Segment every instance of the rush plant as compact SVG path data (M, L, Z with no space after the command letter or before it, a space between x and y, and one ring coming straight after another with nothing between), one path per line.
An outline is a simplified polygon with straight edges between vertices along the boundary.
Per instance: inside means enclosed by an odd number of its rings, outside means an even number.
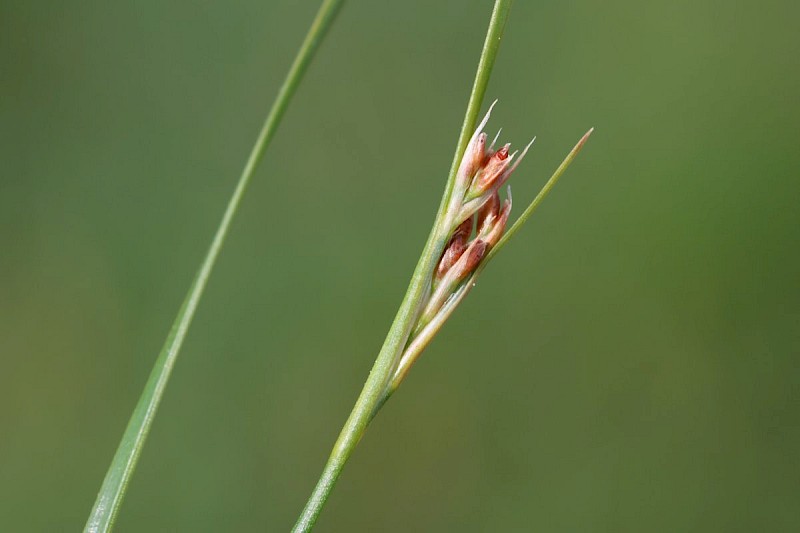
M512 0L496 0L488 28L455 154L436 217L406 293L366 382L334 446L320 478L294 528L295 533L309 531L315 523L345 464L378 411L397 389L421 353L474 286L477 278L488 263L528 219L555 184L583 146L593 129L584 134L527 208L506 232L506 227L512 204L510 186L503 202L499 193L534 141L530 142L516 158L517 152L509 153L509 143L495 150L496 138L489 146L483 129L489 120L491 107L476 129L475 125L511 6Z
M437 214L405 295L365 384L335 444L318 482L294 527L295 532L309 531L314 525L342 470L373 418L402 383L412 366L475 284L478 277L491 260L528 219L574 159L591 133L591 129L580 139L534 199L512 225L508 227L512 207L511 188L506 183L522 161L533 141L520 151L512 152L510 144L497 145L498 134L491 143L484 131L496 101L491 105L480 123L476 124L512 2L508 0L495 0L494 6L453 159ZM205 257L180 309L133 413L102 485L85 530L92 533L111 530L181 347L243 194L310 62L341 6L343 0L323 0L321 7L276 98L253 148Z

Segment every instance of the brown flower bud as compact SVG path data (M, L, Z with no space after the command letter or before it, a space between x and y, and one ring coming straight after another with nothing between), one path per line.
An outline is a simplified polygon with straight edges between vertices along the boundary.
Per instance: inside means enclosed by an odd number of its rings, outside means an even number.
M491 226L486 228L486 232L482 231L479 235L480 238L485 239L489 247L494 246L499 241L503 234L509 217L512 205L510 194L509 196L503 203L498 215Z
M477 198L492 190L497 190L505 183L524 157L533 142L533 139L524 149L517 159L517 152L509 154L510 144L505 145L495 152L487 154L483 168L480 169L472 182L466 195L467 200Z
M457 282L463 281L478 265L485 255L488 249L488 244L484 240L476 239L469 247L457 264L453 267L458 269L455 277Z
M414 333L415 334L430 321L446 302L458 285L472 273L486 254L489 245L484 241L479 239L474 239L456 262L439 278L427 303L425 308L419 318Z
M510 144L506 144L497 151L489 156L483 168L479 171L472 184L471 190L477 196L493 188L498 188L507 178L507 176L511 173L507 171L515 155L509 156L509 152Z
M439 262L436 273L437 279L442 277L458 260L466 249L468 240L473 228L473 221L471 216L459 225L445 249Z

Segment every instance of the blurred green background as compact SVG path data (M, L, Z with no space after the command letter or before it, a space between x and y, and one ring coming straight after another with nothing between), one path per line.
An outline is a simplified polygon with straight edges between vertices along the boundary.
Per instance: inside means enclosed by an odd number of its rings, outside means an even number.
M800 134L800 4L789 0L610 2L516 2L487 96L501 99L488 129L519 146L537 134L536 146L512 180L518 214L584 130L596 126L594 137L536 216L496 260L369 430L322 515L318 531L797 531L800 526ZM138 395L225 206L264 115L318 6L317 2L33 2L2 0L0 18L0 531L76 531L82 527ZM491 8L489 1L429 2L348 2L306 78L243 204L195 320L120 515L117 531L285 531L300 511L383 340L429 229L449 165Z

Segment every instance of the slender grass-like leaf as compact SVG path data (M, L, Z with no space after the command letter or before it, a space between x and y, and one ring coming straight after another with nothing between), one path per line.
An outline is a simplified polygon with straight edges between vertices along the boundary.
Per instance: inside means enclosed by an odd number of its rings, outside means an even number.
M488 262L508 241L522 226L536 210L544 199L549 193L576 157L594 130L594 128L590 128L567 155L525 210L505 233L487 255L479 268L480 269L484 268Z
M108 470L85 528L86 532L94 533L107 532L111 530L152 424L179 352L242 197L299 84L313 57L341 6L344 0L324 0L309 30L269 112L231 197L209 248L191 285L143 390Z

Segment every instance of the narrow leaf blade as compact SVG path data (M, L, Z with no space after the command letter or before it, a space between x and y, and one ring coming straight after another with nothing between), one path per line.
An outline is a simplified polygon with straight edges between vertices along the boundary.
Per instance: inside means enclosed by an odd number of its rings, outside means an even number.
M143 447L181 347L231 224L245 190L264 152L276 130L308 66L341 7L343 0L324 0L273 104L257 139L216 232L210 247L186 296L143 390L107 472L84 530L90 533L107 532L111 530Z
M576 157L594 130L594 128L590 128L583 136L568 154L534 199L520 216L491 250L484 261L482 263L481 270L491 259L508 241L522 226L536 210L558 181Z

